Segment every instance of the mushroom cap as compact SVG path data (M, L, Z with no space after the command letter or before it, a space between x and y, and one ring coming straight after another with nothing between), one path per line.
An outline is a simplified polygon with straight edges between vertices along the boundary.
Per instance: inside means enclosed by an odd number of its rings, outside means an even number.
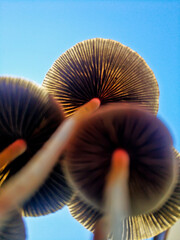
M138 239L144 239L148 238L153 237L160 234L168 229L178 221L180 217L180 190L179 192L180 186L180 154L174 148L173 150L176 160L178 167L178 178L177 183L174 189L172 194L162 207L158 209L152 213L135 216L130 217L123 222L124 226L124 230L128 228L128 230L122 239L127 239L131 240ZM96 224L99 219L105 215L97 209L95 209L92 205L88 203L82 198L81 194L73 194L73 195L68 205L69 210L72 216L78 221L86 228L90 231L94 232Z
M2 226L0 226L0 239L3 240L24 240L26 239L26 235L24 223L21 214L17 211L12 213L10 218L4 222Z
M68 50L57 59L47 73L43 82L43 86L62 104L65 114L69 116L79 107L93 98L96 97L100 99L102 105L111 102L135 102L144 106L156 115L159 105L159 88L155 76L150 68L142 57L128 47L116 41L107 39L96 38L84 41L77 44Z
M79 190L83 197L97 208L104 210L104 192L106 183L106 179L110 168L112 155L115 150L119 148L126 150L130 157L129 190L132 216L153 211L161 206L171 193L174 186L175 178L176 166L172 150L172 139L167 129L161 121L151 114L139 108L135 107L130 104L116 104L102 108L90 117L82 126L78 133L71 143L68 149L65 164L66 173L72 185Z
M178 180L173 192L169 198L161 208L157 210L152 213L148 214L139 215L135 217L130 217L124 221L124 228L130 230L125 234L124 239L128 239L132 240L137 239L144 239L152 237L156 235L163 234L162 232L167 230L179 220L180 216L180 190L179 192L180 186L180 153L173 149L178 167ZM105 215L85 201L78 193L72 195L72 197L68 205L69 210L72 216L84 226L87 230L94 232L96 224L99 219Z
M64 115L60 106L46 90L32 82L20 78L4 77L0 77L0 151L1 151L17 139L21 138L25 140L27 144L27 151L2 169L0 173L1 183L2 184L19 171L45 143L64 119ZM71 196L71 192L65 180L59 162L54 168L50 176L39 190L35 194L32 198L27 201L23 208L24 212L24 215L29 215L34 216L47 214L55 211L64 206Z
M96 223L103 215L100 211L88 203L83 200L78 194L79 193L74 193L71 198L67 205L72 216L79 222L87 229L90 231L94 232Z

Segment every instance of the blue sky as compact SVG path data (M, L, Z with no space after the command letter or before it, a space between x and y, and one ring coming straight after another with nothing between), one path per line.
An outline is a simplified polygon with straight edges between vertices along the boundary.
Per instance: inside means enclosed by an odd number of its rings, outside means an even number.
M98 37L113 39L118 41L130 47L141 55L152 69L157 79L160 90L160 103L158 116L166 123L172 134L174 141L174 145L180 152L180 53L180 1L77 1L32 1L28 0L24 1L11 1L1 0L0 3L0 75L7 75L23 77L37 82L41 84L48 70L56 59L66 50L82 40ZM90 240L91 234L72 218L66 208L54 214L36 219L32 218L26 220L26 224L28 233L28 240Z

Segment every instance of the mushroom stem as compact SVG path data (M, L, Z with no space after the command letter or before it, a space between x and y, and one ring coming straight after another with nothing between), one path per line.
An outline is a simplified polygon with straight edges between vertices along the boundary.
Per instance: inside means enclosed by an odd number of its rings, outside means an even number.
M12 211L16 209L25 202L28 198L32 196L35 191L41 186L58 160L58 158L80 125L83 120L92 113L99 107L100 103L99 99L92 99L91 101L81 107L74 116L64 121L51 137L44 145L24 167L5 184L0 190L0 225L2 221L3 222L7 215Z
M27 147L26 142L24 140L20 139L17 140L11 144L0 153L0 169L7 165L8 164L19 156L26 151Z
M108 237L109 232L108 231L109 227L107 225L107 219L104 217L102 217L102 218L98 220L95 227L93 240L109 240Z
M107 180L105 192L105 201L107 214L109 218L110 234L111 232L113 236L113 240L118 240L122 238L123 232L123 220L130 215L129 191L128 185L129 171L129 156L127 152L125 150L121 149L116 149L118 150L115 150L112 156L112 160L111 169L107 177Z
M92 99L87 103L80 107L77 111L73 116L74 119L75 117L78 121L79 118L80 122L82 119L83 121L85 117L87 117L93 112L99 108L101 102L100 102L99 98L94 98Z

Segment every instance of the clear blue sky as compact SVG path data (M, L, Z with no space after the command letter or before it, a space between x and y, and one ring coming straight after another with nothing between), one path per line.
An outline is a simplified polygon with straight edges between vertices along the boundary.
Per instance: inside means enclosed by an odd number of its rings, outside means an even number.
M66 50L82 40L98 37L114 39L130 47L141 55L146 61L152 69L158 81L160 90L160 101L159 116L168 126L172 133L174 141L174 145L180 152L180 41L180 1L70 1L38 1L32 0L16 1L0 0L0 75L7 75L23 77L37 82L41 84L48 70L56 59ZM35 218L30 218L26 220L26 224L28 235L28 240L90 240L91 234L72 218L65 207L65 209L46 217Z

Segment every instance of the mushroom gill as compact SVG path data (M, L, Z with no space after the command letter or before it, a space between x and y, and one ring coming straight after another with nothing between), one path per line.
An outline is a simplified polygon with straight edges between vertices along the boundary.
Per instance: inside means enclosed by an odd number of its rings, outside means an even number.
M144 106L154 114L157 113L159 105L159 88L155 76L150 68L142 57L128 47L116 41L108 39L96 38L80 42L68 50L57 59L47 73L43 82L43 86L54 96L57 101L61 103L66 116L70 116L76 109L93 98L99 98L102 105L114 102L135 102Z

